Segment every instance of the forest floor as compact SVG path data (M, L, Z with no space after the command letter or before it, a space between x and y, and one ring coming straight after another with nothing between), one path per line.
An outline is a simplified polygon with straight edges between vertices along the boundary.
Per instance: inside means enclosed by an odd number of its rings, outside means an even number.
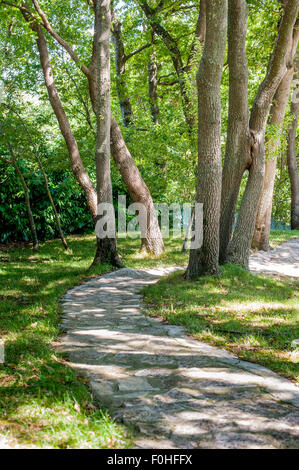
M54 353L53 344L60 332L61 298L65 292L74 286L110 270L110 266L102 266L93 271L88 271L94 255L94 235L68 237L70 252L65 252L58 240L43 243L38 254L33 254L29 246L0 247L0 299L1 303L0 334L5 343L6 362L0 369L0 433L17 440L25 445L60 448L108 448L131 447L132 435L129 430L113 421L106 410L95 407L85 379L79 377L60 355ZM160 316L172 323L183 323L191 334L202 340L231 349L240 357L264 364L289 378L295 378L295 365L291 359L290 341L299 336L294 331L294 293L296 284L294 280L253 275L238 268L226 267L220 278L214 279L205 278L192 285L184 282L180 273L172 275L165 286L165 279L146 290L146 300L151 303L151 314ZM142 257L138 252L138 241L120 240L120 248L125 264L133 268L151 268L184 265L189 257L181 254L181 240L166 240L166 252L158 258ZM222 295L232 303L250 305L256 300L263 311L263 329L251 309L248 317L246 308L234 316L232 308L226 316L231 324L225 323L219 300ZM271 232L272 245L277 245L285 240L299 235L299 232ZM229 326L233 331L217 331L217 325L225 329ZM201 298L203 286L206 290L206 302ZM162 295L166 290L167 302L163 302ZM188 322L187 307L191 318ZM228 310L228 303L223 306Z

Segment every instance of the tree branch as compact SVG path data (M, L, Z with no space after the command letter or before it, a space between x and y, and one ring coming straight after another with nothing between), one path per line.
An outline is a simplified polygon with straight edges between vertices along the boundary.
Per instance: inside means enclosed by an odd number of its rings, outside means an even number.
M293 29L295 25L299 9L298 0L289 0L285 8L285 11L281 22L277 39L273 53L269 63L266 77L260 86L255 100L252 109L250 120L250 128L255 132L262 132L262 130L266 124L271 103L277 88L286 71L290 57L292 45L292 39Z
M124 57L125 62L129 59L135 55L139 53L145 49L151 47L152 45L152 43L147 43L136 50L130 53L125 55L125 59Z
M42 25L53 38L66 50L75 63L79 64L81 70L87 77L90 76L90 72L89 68L84 65L81 61L68 42L63 39L53 28L50 23L46 15L40 7L37 0L32 0L35 8L42 21Z

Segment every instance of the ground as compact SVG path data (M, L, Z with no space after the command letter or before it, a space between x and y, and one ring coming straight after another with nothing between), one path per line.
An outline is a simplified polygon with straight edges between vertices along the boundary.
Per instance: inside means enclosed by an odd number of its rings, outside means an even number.
M69 291L63 298L63 327L66 333L57 344L57 349L66 355L72 367L89 379L94 398L98 403L107 405L117 420L135 429L135 448L168 448L181 449L200 448L225 449L264 448L299 448L299 391L291 382L258 365L240 360L229 352L188 337L184 328L167 324L160 319L147 317L142 314L141 290L147 285L152 285L175 268L135 269L124 268L101 276Z
M86 384L64 361L60 356L54 354L53 343L59 333L60 299L67 290L89 278L109 270L110 266L102 266L95 272L88 272L94 253L94 238L91 236L69 237L70 252L66 254L58 241L48 242L42 245L40 253L33 255L29 247L22 246L0 249L0 285L1 307L0 332L6 343L6 365L0 367L0 427L2 433L17 438L19 442L28 443L38 446L62 448L73 447L123 447L132 445L131 435L127 429L115 423L104 409L95 408ZM138 242L121 241L121 252L126 254L123 258L127 266L136 268L181 265L187 262L187 256L180 253L181 242L176 240L166 242L166 253L157 259L149 257L143 258L136 253ZM287 237L299 235L291 232L276 232L271 234L273 242L282 241ZM291 289L290 280L281 279L272 282L277 282L277 296L282 297L278 290ZM270 333L275 338L278 319ZM278 301L284 303L288 300L284 296ZM288 367L287 376L293 367ZM155 301L159 302L159 293ZM287 328L292 329L291 322ZM283 367L279 372L284 373Z

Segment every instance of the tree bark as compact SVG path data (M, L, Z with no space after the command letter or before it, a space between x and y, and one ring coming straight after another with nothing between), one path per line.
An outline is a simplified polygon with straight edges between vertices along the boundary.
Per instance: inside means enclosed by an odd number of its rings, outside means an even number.
M97 88L97 126L96 149L95 158L96 162L97 192L98 204L107 203L113 207L113 202L110 163L110 138L111 116L110 81L110 31L111 23L110 0L98 0L96 8L96 17L97 27L96 42ZM95 258L93 264L101 264L106 262L118 267L123 265L118 254L115 230L112 237L106 234L97 232L97 248ZM109 222L115 227L115 217L113 208L110 214ZM97 221L101 221L101 219L105 214L97 214Z
M248 166L248 179L241 205L236 227L232 239L229 243L225 260L227 262L237 264L248 267L250 248L255 225L258 206L264 178L265 152L264 147L265 131L270 108L275 93L283 77L286 72L291 50L291 39L298 12L299 6L297 0L289 0L285 9L274 50L270 60L266 76L260 86L251 111L249 126L252 139L250 157L251 155L251 161ZM247 161L247 153L245 156Z
M38 251L39 249L38 237L37 236L36 228L31 208L29 192L28 187L22 174L19 168L17 163L14 161L13 165L18 175L24 190L24 194L26 207L30 226L32 236L33 248L34 251Z
M299 230L299 175L297 162L296 155L296 134L298 122L299 106L299 102L293 102L291 106L291 113L293 117L292 123L288 133L287 161L290 180L291 186L291 230Z
M191 233L194 220L195 212L195 208L193 205L190 218L186 232L182 248L182 253L186 253L188 248L188 244L189 238Z
M157 92L158 80L157 76L158 74L158 67L154 55L152 55L151 60L148 64L148 91L150 107L151 117L153 123L157 125L159 117L158 96L158 90Z
M269 120L269 124L275 127L276 138L268 143L266 158L264 182L260 199L252 243L252 247L266 251L270 249L269 242L271 223L272 206L274 187L276 172L277 155L280 145L280 136L283 128L283 124L291 88L292 81L294 73L294 59L296 54L299 37L298 25L294 28L290 58L288 69L278 87L272 105L271 116Z
M125 127L129 127L133 125L133 113L129 95L128 92L128 87L126 82L125 75L126 56L123 43L121 29L121 23L115 16L113 9L112 10L112 35L115 51L116 82L117 91L123 122Z
M249 164L251 156L250 154L251 138L249 130L248 87L248 64L246 52L246 39L248 8L245 0L230 0L228 3L228 55L229 77L229 108L226 151L223 170L222 185L221 210L220 235L220 262L223 263L226 258L228 244L231 238L234 222L240 186L243 174Z
M201 274L217 274L219 270L219 234L222 166L221 155L221 113L220 90L226 42L227 20L227 1L219 0L210 0L207 5L207 24L205 45L197 77L198 97L198 116L199 120L198 139L198 170L197 193L196 201L203 204L203 246L199 249L191 249L188 268L186 274L187 279L195 279Z
M139 171L132 156L129 151L124 140L120 129L115 119L111 117L111 127L110 131L111 147L111 153L114 160L131 197L133 201L143 203L147 211L147 217L148 225L147 236L141 242L141 249L153 254L158 255L164 250L164 244L153 202L150 192ZM95 114L97 114L97 103L96 99L97 93L97 83L95 79L98 73L94 58L94 52L89 68L95 72L88 76L91 101ZM95 33L97 30L97 26L95 22Z

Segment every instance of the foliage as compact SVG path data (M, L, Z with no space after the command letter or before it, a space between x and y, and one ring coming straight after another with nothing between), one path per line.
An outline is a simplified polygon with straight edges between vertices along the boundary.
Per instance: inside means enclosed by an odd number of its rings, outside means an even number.
M1 204L0 209L0 223L1 227L0 238L1 243L6 243L16 241L29 241L31 238L30 229L27 217L22 187L18 180L14 168L4 168L1 163L3 181L1 185L0 200ZM62 226L65 234L80 233L93 230L93 223L87 208L86 202L84 197L73 177L68 171L58 175L54 173L49 175L49 185L51 193L60 215ZM45 240L57 237L57 227L55 222L53 213L40 172L30 170L24 161L18 161L29 188L32 202L32 209L36 224L37 233L40 240Z

